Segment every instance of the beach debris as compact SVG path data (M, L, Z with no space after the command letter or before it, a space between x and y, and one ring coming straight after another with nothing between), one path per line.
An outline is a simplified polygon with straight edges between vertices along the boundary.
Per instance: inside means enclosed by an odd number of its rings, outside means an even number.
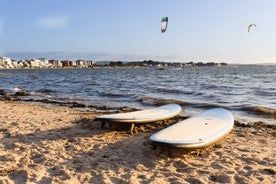
M256 25L255 24L252 24L248 25L248 34L250 32L252 27L256 27Z
M168 17L162 17L161 22L161 33L164 33L166 31L168 23Z
M20 91L18 91L13 95L16 96L29 96L29 94L24 90Z
M5 96L7 95L7 92L1 89L0 90L0 95Z
M86 105L81 103L73 102L71 108L77 108L86 107Z

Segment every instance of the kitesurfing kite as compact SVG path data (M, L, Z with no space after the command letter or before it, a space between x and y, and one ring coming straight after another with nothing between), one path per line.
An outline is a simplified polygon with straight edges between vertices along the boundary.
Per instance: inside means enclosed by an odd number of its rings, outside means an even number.
M161 20L161 32L164 33L166 31L168 23L168 17L163 17Z
M250 31L253 26L256 27L256 25L254 24L250 24L248 27L248 32L250 32Z

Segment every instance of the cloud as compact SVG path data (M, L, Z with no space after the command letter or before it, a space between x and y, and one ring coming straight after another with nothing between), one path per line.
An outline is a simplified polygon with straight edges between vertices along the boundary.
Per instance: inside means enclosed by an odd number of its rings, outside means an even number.
M64 16L48 16L46 17L42 17L36 20L36 25L39 27L46 29L59 29L66 28L69 24L69 18Z

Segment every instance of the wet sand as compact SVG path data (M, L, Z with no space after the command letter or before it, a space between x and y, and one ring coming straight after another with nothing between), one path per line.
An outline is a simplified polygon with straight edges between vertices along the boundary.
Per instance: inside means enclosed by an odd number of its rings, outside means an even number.
M221 183L276 183L276 141L275 137L276 133L275 126L267 126L256 123L253 127L237 121L234 128L225 138L213 145L203 149L191 151L179 149L173 149L169 151L165 148L158 147L155 151L148 141L150 135L171 123L175 123L178 119L137 127L135 135L131 135L127 127L101 129L101 122L97 122L93 120L98 113L85 111L81 111L64 107L45 106L9 101L0 101L0 183L75 183L129 183L133 184L144 183Z

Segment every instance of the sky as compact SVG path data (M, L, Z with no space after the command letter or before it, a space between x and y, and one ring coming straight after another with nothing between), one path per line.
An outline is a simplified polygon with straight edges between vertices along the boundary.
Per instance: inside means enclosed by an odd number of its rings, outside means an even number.
M26 59L42 57L50 59L84 59L98 61L104 61L108 60L119 61L155 60L169 62L220 62L246 64L253 63L276 63L276 0L270 0L170 0L91 0L0 0L0 56L11 57L15 59ZM160 32L161 20L164 15L168 17L168 27L165 33ZM256 24L248 34L247 28L249 24Z

